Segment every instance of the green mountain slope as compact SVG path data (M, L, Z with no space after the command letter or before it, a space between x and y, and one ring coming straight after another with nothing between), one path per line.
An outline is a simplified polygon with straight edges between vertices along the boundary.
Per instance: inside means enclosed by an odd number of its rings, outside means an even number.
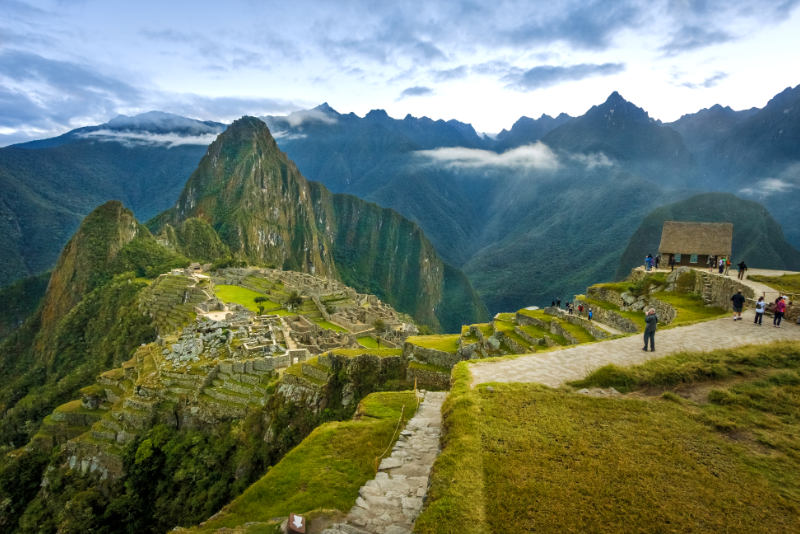
M800 269L800 252L789 244L785 239L781 227L763 206L755 202L741 199L732 194L722 193L706 193L657 208L646 216L631 238L620 260L616 275L618 279L625 278L632 268L642 264L643 259L648 253L655 254L659 246L663 222L667 220L709 222L733 222L733 243L732 254L734 263L744 260L747 265L751 267L782 269Z

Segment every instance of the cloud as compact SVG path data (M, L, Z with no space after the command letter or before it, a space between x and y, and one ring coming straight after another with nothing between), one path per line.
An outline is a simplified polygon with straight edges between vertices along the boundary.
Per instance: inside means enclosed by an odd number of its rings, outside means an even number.
M422 96L428 96L433 94L434 92L431 88L422 86L415 86L404 89L398 99L398 100L409 97Z
M8 49L0 53L0 142L4 145L60 134L77 127L101 123L120 113L137 113L153 109L159 109L190 117L227 122L242 115L262 115L287 113L301 106L284 99L233 97L211 97L189 93L175 93L143 90L117 78L102 73L85 64L47 58L33 53Z
M415 154L431 163L453 168L477 169L494 167L494 168L554 171L560 167L558 158L552 150L541 142L533 144L515 148L499 154L491 151L458 147L449 147L426 150L416 151Z
M581 164L587 168L587 170L591 170L595 168L610 167L614 165L614 162L603 153L598 151L597 153L581 154L571 154L568 158Z
M562 82L578 80L594 76L616 74L625 70L625 65L621 63L605 63L603 64L582 64L567 66L558 66L552 65L538 66L525 71L519 69L513 70L502 78L509 88L525 91L534 90L558 84Z
M713 75L698 83L690 82L684 82L679 85L692 89L704 88L708 88L712 87L716 85L721 81L728 77L728 74L724 72L718 72Z
M209 145L216 139L217 134L211 133L199 135L180 135L171 133L163 134L144 132L140 132L120 131L103 129L89 132L79 133L81 137L92 139L103 142L117 142L127 146L165 146L169 148L185 145Z
M469 69L465 64L451 69L432 70L430 74L434 81L438 82L464 78L468 75Z
M694 50L731 41L736 37L725 31L705 28L698 26L691 25L680 28L677 32L673 34L669 42L663 45L660 49L668 56L673 56L683 52Z
M799 187L797 184L792 183L776 178L765 178L754 183L753 186L740 189L739 192L752 197L765 198L769 196L788 192Z
M294 128L306 123L314 123L333 124L337 123L337 118L334 116L326 113L322 110L318 109L312 109L308 110L302 110L293 112L282 118L288 122L290 127Z

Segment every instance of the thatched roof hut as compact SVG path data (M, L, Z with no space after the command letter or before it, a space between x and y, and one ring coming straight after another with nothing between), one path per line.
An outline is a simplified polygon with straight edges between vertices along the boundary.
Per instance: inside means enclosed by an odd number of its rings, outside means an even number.
M731 256L732 244L733 223L727 223L685 222L671 221L665 221L663 225L659 254L671 254L715 256Z

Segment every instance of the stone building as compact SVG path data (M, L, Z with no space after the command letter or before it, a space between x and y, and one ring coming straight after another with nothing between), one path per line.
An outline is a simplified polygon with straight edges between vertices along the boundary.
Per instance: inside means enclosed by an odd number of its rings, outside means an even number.
M732 243L733 223L726 223L664 221L661 239L658 251L662 258L662 266L668 265L671 255L674 259L676 267L682 265L689 266L706 267L709 256L715 260L721 257L731 257Z

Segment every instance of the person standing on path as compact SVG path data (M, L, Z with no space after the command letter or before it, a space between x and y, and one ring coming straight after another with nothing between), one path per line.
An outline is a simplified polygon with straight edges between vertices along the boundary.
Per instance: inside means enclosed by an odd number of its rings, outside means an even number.
M774 326L779 328L783 317L786 310L786 304L785 300L781 295L776 302L775 307L773 322Z
M593 317L593 312L591 308L588 308L588 320L591 321Z
M737 265L739 272L738 277L739 281L744 279L744 275L747 269L747 267L744 261L743 260Z
M742 320L742 311L745 300L745 298L742 294L740 289L731 298L733 309L733 320Z
M762 325L762 321L766 306L766 303L762 295L758 300L755 310L755 316L754 323L760 326Z
M675 263L675 259L673 254L670 254L669 257L668 263L670 267L670 268L671 273L674 269Z
M725 262L725 260L724 258L720 258L718 261L718 272L719 274L723 274Z
M651 308L647 312L645 322L646 320L646 326L644 332L644 344L643 351L648 351L648 339L651 353L655 350L654 343L654 337L658 320L655 309Z
M727 276L729 274L729 270L731 263L731 261L729 257L725 258L725 263L724 274Z

